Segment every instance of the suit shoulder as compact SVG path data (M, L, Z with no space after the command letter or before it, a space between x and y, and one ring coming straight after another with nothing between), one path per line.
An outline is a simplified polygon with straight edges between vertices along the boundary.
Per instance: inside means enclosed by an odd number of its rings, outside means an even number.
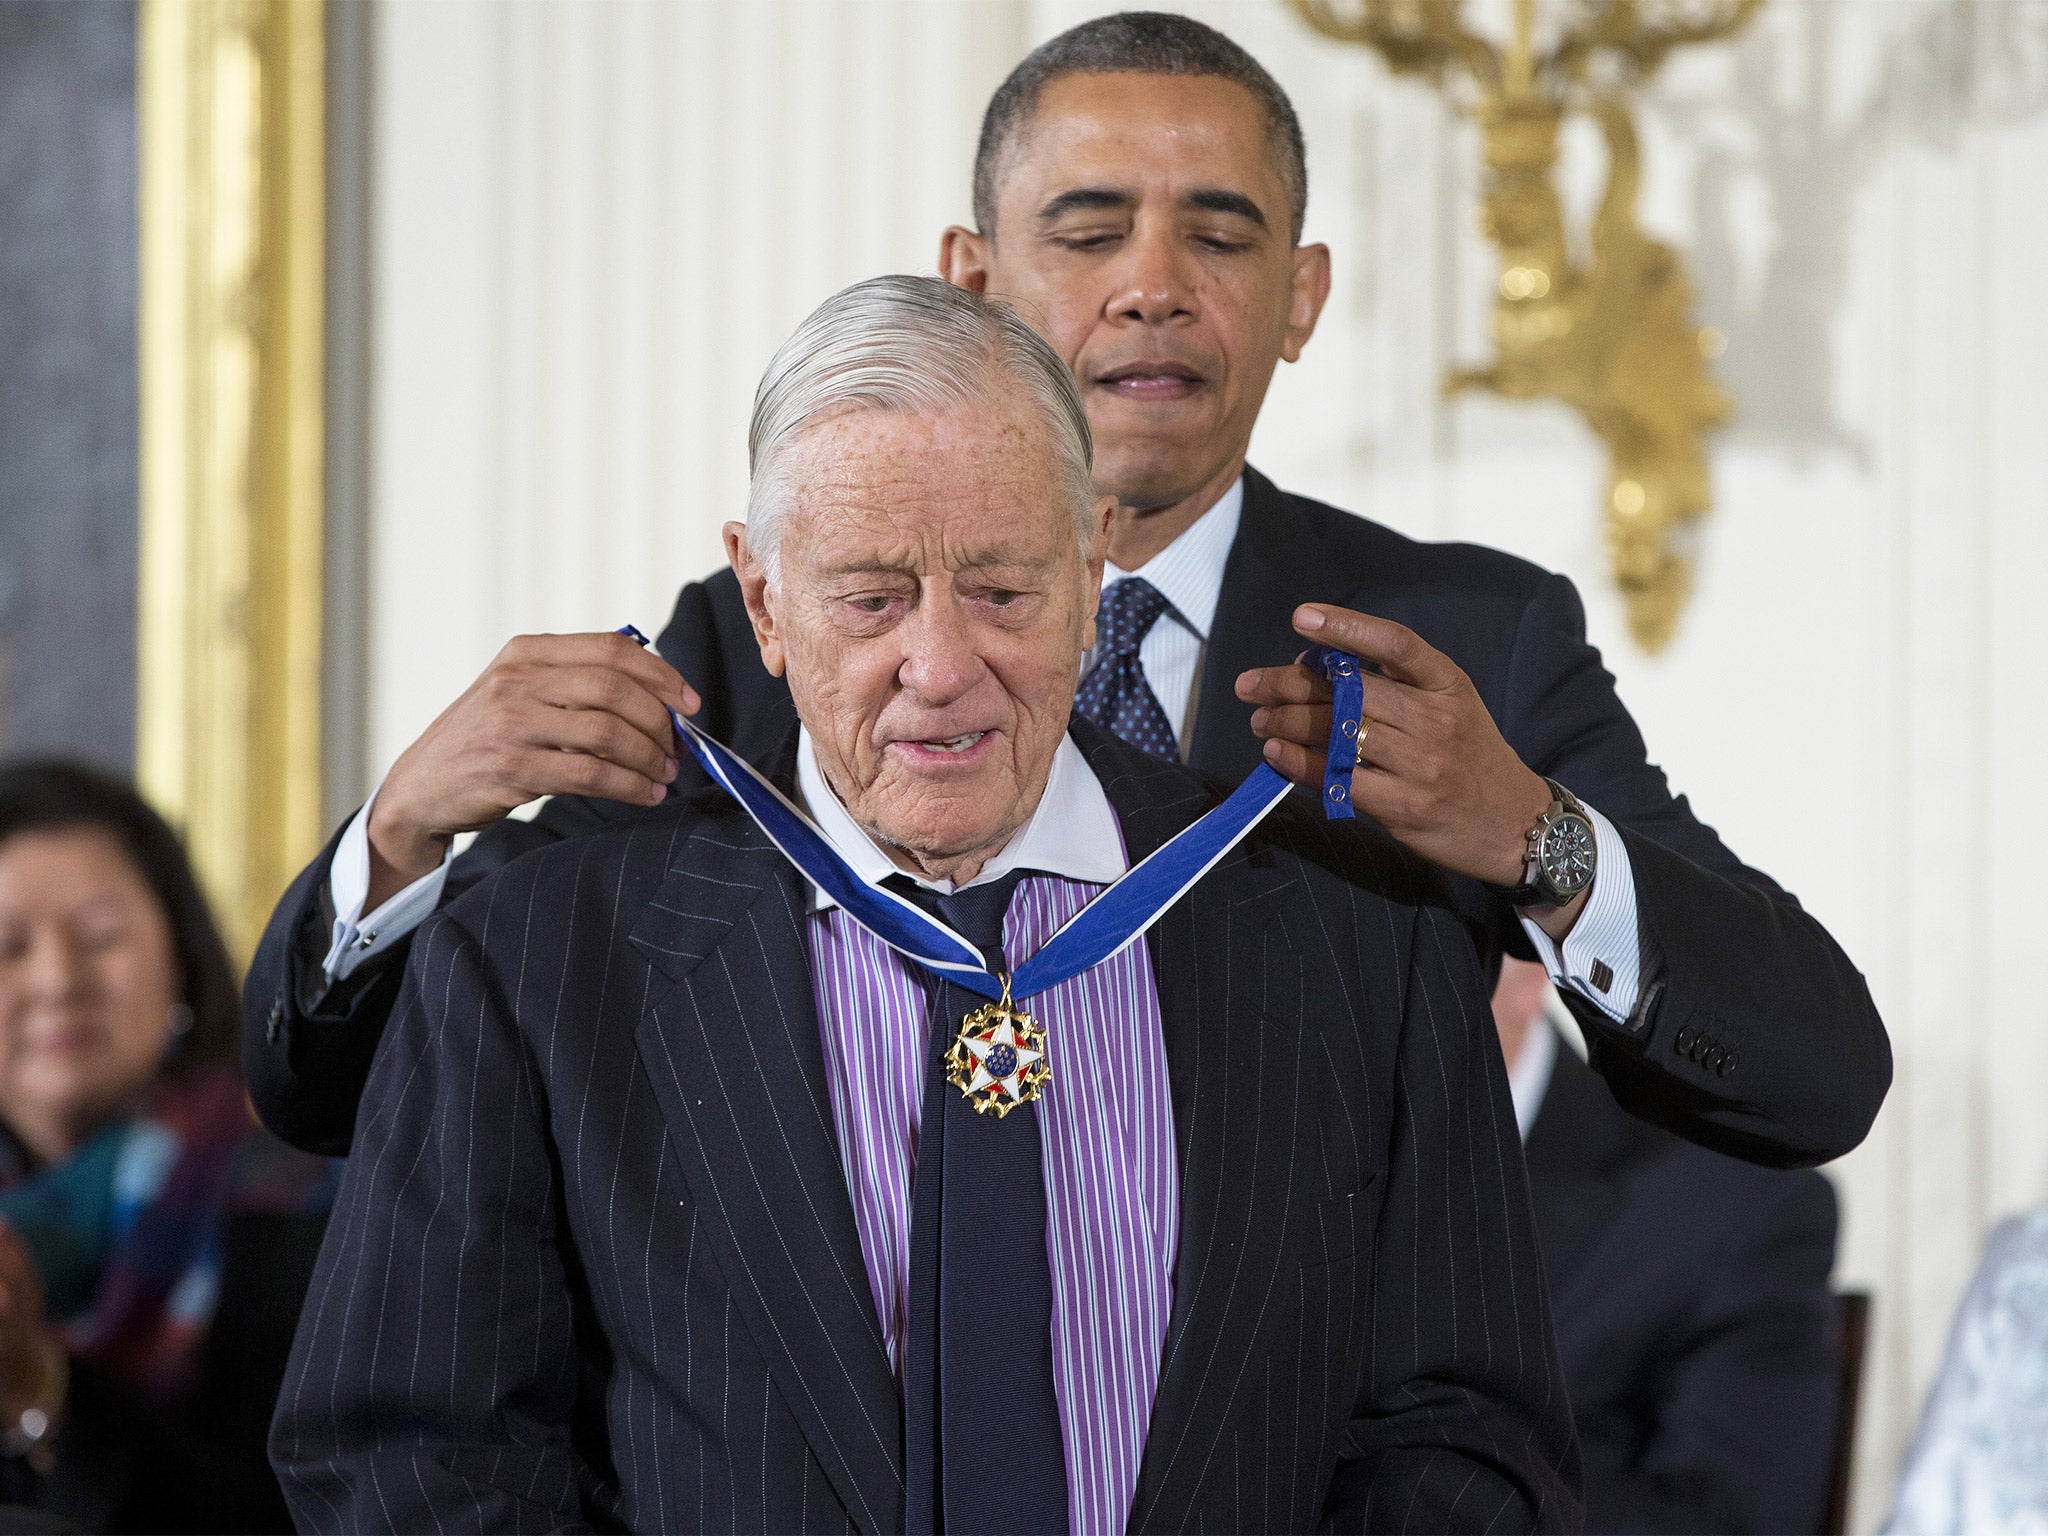
M1439 871L1407 850L1368 817L1330 823L1322 817L1319 802L1304 793L1292 793L1267 815L1241 842L1238 852L1258 863L1284 862L1305 874L1311 887L1332 895L1340 884L1401 905L1450 907L1449 887ZM1076 717L1070 728L1131 840L1148 852L1192 824L1195 818L1220 805L1235 787L1177 762L1164 762L1122 742L1084 718Z
M1309 892L1319 899L1369 900L1400 908L1436 910L1456 919L1450 885L1439 870L1407 849L1370 817L1331 821L1323 815L1320 803L1304 792L1291 793L1258 827L1246 844L1253 857L1285 860L1302 877Z
M1421 540L1351 512L1292 493L1278 493L1296 515L1313 528L1330 555L1349 569L1371 574L1378 583L1452 599L1496 603L1530 599L1549 583L1566 579L1527 559L1492 547L1465 542Z
M724 792L708 785L686 792L612 827L553 842L522 853L477 882L435 916L457 925L489 955L515 942L523 946L532 929L523 915L516 929L498 920L507 913L530 913L564 936L584 913L591 922L613 923L619 914L634 911L651 897L688 838L744 815ZM587 892L604 896L586 905L580 898Z

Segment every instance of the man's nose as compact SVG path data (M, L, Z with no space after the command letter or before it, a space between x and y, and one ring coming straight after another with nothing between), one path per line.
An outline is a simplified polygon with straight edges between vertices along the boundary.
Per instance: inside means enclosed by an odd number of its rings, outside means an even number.
M1112 317L1148 324L1162 324L1194 313L1195 301L1192 276L1183 248L1170 227L1141 221L1125 246L1125 258L1109 307Z
M976 683L985 669L973 642L972 629L957 602L950 596L924 599L901 627L905 655L898 676L903 685L922 701L937 705L947 705L967 693Z

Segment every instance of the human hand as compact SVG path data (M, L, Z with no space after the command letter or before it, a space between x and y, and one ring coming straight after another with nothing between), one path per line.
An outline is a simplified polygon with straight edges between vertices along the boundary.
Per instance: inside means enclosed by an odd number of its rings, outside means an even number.
M1330 605L1303 605L1293 617L1300 635L1379 664L1382 674L1366 673L1359 768L1352 774L1352 801L1407 847L1445 869L1497 885L1519 884L1526 864L1528 831L1551 802L1550 788L1507 745L1467 676L1455 663L1399 623ZM1332 717L1330 683L1300 663L1245 672L1236 680L1237 697L1258 707L1251 719L1268 763L1293 782L1320 790Z
M43 1286L29 1248L6 1222L0 1218L0 1424L14 1426L30 1408L41 1409L49 1421L55 1417L65 1378L62 1349L46 1325Z
M480 677L402 754L386 777L370 816L371 879L366 911L438 866L453 835L493 824L517 807L547 794L582 794L638 805L658 804L679 769L670 710L694 715L702 701L684 679L655 653L621 634L520 636L509 642Z

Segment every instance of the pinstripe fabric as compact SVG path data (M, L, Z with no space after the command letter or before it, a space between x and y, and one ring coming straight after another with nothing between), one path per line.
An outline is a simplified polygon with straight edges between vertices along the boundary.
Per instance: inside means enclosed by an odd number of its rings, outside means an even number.
M381 1044L273 1429L273 1456L300 1525L319 1530L634 1528L674 1530L895 1531L903 1520L901 1412L834 1126L797 879L750 823L710 796L514 861L419 930L399 1008ZM1334 829L1289 805L1225 860L1147 936L1164 1036L1181 1199L1173 1294L1130 1530L1565 1530L1574 1525L1576 1470L1514 1124L1476 961L1435 880L1362 823ZM1074 725L1137 860L1214 801L1201 780Z
M1053 1361L1066 1461L1071 1530L1079 1536L1123 1530L1136 1483L1170 1308L1178 1213L1174 1135L1161 1021L1149 950L1140 945L1030 1000L1031 1012L1047 1029L1055 1079L1039 1105L1053 1297ZM892 1365L901 1378L909 1261L910 1200L926 1061L930 995L923 974L836 907L809 918L810 951L833 1111L870 1283ZM1035 875L1020 883L1004 927L1004 953L1028 957L1101 889L1099 885Z

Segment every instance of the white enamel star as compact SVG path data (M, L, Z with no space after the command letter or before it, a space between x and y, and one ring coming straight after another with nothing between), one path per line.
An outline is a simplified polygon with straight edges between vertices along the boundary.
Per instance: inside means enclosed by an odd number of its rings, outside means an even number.
M992 1084L998 1084L1013 1101L1021 1097L1021 1078L1028 1069L1043 1058L1045 1053L1019 1043L1014 1021L1004 1017L985 1037L966 1037L961 1041L972 1058L974 1070L965 1090L972 1095ZM1000 1077L990 1071L986 1060L998 1046L1008 1048L1013 1058L1013 1071Z

